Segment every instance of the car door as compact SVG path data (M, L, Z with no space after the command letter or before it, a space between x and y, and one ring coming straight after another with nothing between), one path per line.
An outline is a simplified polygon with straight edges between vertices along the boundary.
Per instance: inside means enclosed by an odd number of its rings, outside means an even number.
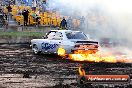
M63 36L61 32L55 32L54 38L50 40L49 41L51 45L50 47L52 47L48 50L53 53L57 53L59 47L63 41Z
M50 53L50 49L51 49L53 45L50 43L50 39L51 40L54 38L55 34L55 32L54 31L50 31L46 36L46 39L42 42L41 43L41 47L43 52L46 53Z

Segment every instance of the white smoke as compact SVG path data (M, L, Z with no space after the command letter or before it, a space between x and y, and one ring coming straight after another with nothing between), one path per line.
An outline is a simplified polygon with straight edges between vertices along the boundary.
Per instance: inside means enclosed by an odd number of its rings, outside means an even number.
M130 45L131 47L132 41L131 37L132 33L132 0L48 0L49 2L49 8L56 9L60 11L62 15L70 15L74 17L85 16L85 27L82 31L89 33L92 36L99 39L102 38L111 38L116 40L120 40L118 41L124 43L128 43L125 45L129 46Z

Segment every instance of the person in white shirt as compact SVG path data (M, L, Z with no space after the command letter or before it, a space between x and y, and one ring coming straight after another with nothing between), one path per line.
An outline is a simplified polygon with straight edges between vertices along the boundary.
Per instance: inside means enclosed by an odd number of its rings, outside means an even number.
M34 0L32 2L32 10L36 11L34 10L36 10L37 2L38 1Z

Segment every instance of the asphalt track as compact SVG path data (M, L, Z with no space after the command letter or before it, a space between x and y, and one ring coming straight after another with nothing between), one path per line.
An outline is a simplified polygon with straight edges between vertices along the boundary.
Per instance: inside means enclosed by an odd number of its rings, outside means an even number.
M30 48L28 44L22 44L13 45L15 44L10 45L6 44L2 44L1 46L0 44L0 88L104 88L117 88L115 87L122 88L126 88L131 87L131 82L128 84L120 85L102 84L96 84L88 85L90 84L84 85L79 85L78 86L77 81L79 75L78 68L81 64L84 67L88 74L106 74L110 73L121 74L127 74L131 75L132 71L132 64L124 63L101 63L81 62L76 62L69 60L64 59L56 55L43 55L45 54L38 55L34 55Z

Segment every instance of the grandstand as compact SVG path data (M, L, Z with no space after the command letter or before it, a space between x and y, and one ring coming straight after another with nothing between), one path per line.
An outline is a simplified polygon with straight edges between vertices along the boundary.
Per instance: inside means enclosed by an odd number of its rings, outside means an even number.
M9 18L8 24L14 23L12 24L19 26L23 26L24 24L24 18L22 14L19 14L20 11L21 13L24 9L28 9L29 13L28 18L28 26L33 26L34 28L34 25L41 26L60 27L60 24L63 17L67 18L65 19L68 20L69 16L62 16L60 12L58 11L47 11L43 12L41 9L41 7L37 6L35 11L33 10L32 9L31 4L31 0L28 0L30 2L26 2L27 0L15 0L17 1L13 3L15 4L11 4L12 11L10 12L9 13L6 7L8 5L4 4L2 8L3 8L3 12L6 14L7 14L11 15L9 17L11 16L11 18ZM80 20L78 19L73 18L72 21L73 28L76 28L80 26ZM40 20L36 21L35 17L33 17L33 14L39 13L38 12L40 13L38 14L37 14L39 18L39 19Z

